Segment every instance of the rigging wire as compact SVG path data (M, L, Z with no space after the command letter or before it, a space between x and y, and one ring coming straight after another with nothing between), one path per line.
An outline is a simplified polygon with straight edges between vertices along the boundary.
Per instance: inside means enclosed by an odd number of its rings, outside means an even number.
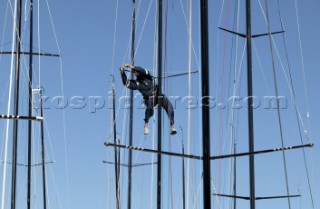
M118 8L119 0L117 0L116 3L116 14L114 24L114 28L113 41L112 54L112 58L111 71L113 75L114 73L114 61L115 53L116 37L117 28L118 12Z
M158 52L157 48L158 38L156 34L158 34L157 19L157 15L155 15L154 18L154 36L153 61L153 68L156 69L157 63L157 52ZM150 208L153 208L153 195L154 189L153 191L154 184L153 186L154 172L154 164L152 164L150 169L151 169L150 189ZM155 140L155 126L157 114L154 114L153 120L152 139L152 149L155 149L156 145ZM151 160L151 162L154 162L155 155L156 154L152 153ZM157 72L157 70L154 70L153 72L153 76L155 76ZM156 11L158 11L158 4L156 4ZM154 105L154 100L153 103Z
M310 122L309 104L309 101L307 92L306 79L305 70L304 59L303 54L301 37L300 26L299 15L298 4L297 0L295 0L296 21L297 23L299 42L300 53L302 70L303 78L304 90L305 98L305 102L307 118L308 128L309 132L308 134L312 141L311 127ZM306 158L305 150L303 149L304 160L305 164L305 169L307 177L309 189L310 196L311 198L311 202L314 209L315 207L314 200L313 198L311 184L308 169L307 165ZM305 129L305 133L307 134L307 132ZM313 156L312 154L311 157Z
M151 1L149 5L148 12L149 15L150 9L152 4L150 4L154 1ZM137 46L138 49L140 42L142 35L142 33L141 33L138 45ZM144 22L143 28L142 31L143 31L145 25L147 20L147 17ZM151 195L151 202L150 200L152 206L152 193ZM153 161L153 156L155 155L152 155L152 163ZM130 44L128 44L128 48L129 47ZM137 49L136 51L135 55L137 53ZM152 184L149 185L151 185L151 189L152 188ZM128 50L127 48L127 50L126 55L128 51ZM119 106L118 109L119 111ZM153 174L152 177L153 179ZM152 191L152 189L150 190ZM124 89L125 91L125 88ZM123 93L122 94L123 96ZM120 107L120 104L119 105ZM154 140L153 141L154 143ZM152 166L153 168L153 165ZM153 173L153 170L152 171ZM123 172L122 173L123 175Z
M11 3L12 2L8 1L5 13L4 17L5 15L3 26L3 30L4 28L2 35L1 45L0 52L3 52L4 43L5 35L6 30L4 29L6 29L7 21L8 13L9 7L8 9L9 5L10 4L12 10L12 7L10 3ZM0 54L0 62L2 59L2 54Z
M7 114L9 115L11 111L11 105L12 87L13 81L14 61L14 53L13 53L15 45L14 41L12 43L11 51L12 50L11 58L10 77L10 81L8 99ZM2 190L2 197L1 208L4 209L5 205L5 191L6 185L7 169L7 165L5 162L4 167L3 173ZM8 158L8 149L9 133L9 129L10 123L8 119L6 122L6 137L4 157L4 161L7 162ZM15 34L16 24L16 16L17 12L16 10L17 0L15 0L15 5L13 14L14 24L13 22L12 40L14 40ZM12 8L11 2L9 0L10 7Z
M285 72L284 67L280 59L279 52L278 52L276 43L274 41L272 35L271 38L272 39L274 46L275 44L275 49L279 58L282 68L281 68L284 73L292 98L296 115L298 126L301 143L303 144L302 135L300 124L300 122L302 126L305 131L304 132L306 135L308 141L310 142L311 140L311 134L307 135L307 132L298 107L296 99L295 91L293 85L292 78L291 69L287 47L287 41L284 34L283 35L283 39L285 50L285 54L287 62L288 71L289 79ZM308 182L310 196L313 207L314 209L314 204L311 186L307 163L305 151L304 147L302 151L303 153L304 161L306 174ZM300 50L301 57L302 55L302 51L300 35L299 19L297 14L296 14L297 18L298 32L299 36ZM277 1L278 14L279 16L281 26L282 30L284 28L280 10L279 1ZM305 75L304 78L304 89L306 92L306 86ZM295 3L296 13L299 13L298 12L297 3L296 5ZM309 121L309 112L307 109L307 113L308 123ZM303 68L303 75L304 73L304 65L302 60ZM308 100L306 96L306 104L308 104ZM264 13L263 14L266 21L266 17ZM261 4L259 0L260 6Z
M192 62L191 55L192 39L192 14L193 16L192 10L193 12L192 2L193 1L189 0L189 22L186 23L188 28L189 41L188 44L189 45L188 50L188 97L191 98L191 91L192 89L191 84L192 86L191 79L191 68ZM188 154L191 153L191 108L188 108L188 125L187 123L188 131L187 135L188 149ZM186 194L187 200L187 204L186 202L187 208L189 208L189 200L188 195L189 197L190 173L190 159L187 159L187 196ZM185 18L186 20L186 16L182 6L181 6ZM197 57L195 55L195 57L197 61ZM181 2L181 0L180 0L180 4ZM198 65L198 60L197 63Z
M27 63L25 57L22 57L21 62L22 60L22 64L26 67L23 69L25 69L29 68L27 67ZM6 12L7 10L8 12L9 3L10 5L11 11L13 10L12 7L11 3L12 2L8 1L7 8ZM25 71L27 76L26 76L28 81L31 82L31 78L28 77L28 74L26 69ZM21 41L22 40L25 38L19 38L18 36L20 43ZM13 50L11 50L11 53L12 55L15 54ZM3 36L2 40L3 38L2 42L3 43L4 38L4 34L3 32ZM14 25L13 30L16 30L15 26ZM3 44L2 43L1 51L2 51ZM7 19L7 12L6 13L6 18L4 19ZM22 50L23 50L23 46L21 45ZM26 6L27 8L27 3ZM36 179L36 174L35 177ZM13 11L12 13L14 13ZM29 99L31 99L30 97ZM5 24L6 26L6 23ZM26 25L25 26L26 28Z
M231 116L230 127L230 145L231 143L230 149L230 153L232 153L232 145L234 149L234 154L236 154L237 148L236 146L237 142L235 135L234 137L235 132L236 132L234 127L235 115L235 111L234 107L235 101L236 92L237 74L238 51L238 46L239 46L238 42L239 38L237 35L235 38L235 54L233 78L233 96L232 100L231 113L230 118ZM236 158L233 159L234 166L233 170L234 170L233 182L231 179L232 179L231 172L232 171L231 164L232 160L230 160L230 185L229 191L233 191L233 194L236 195ZM239 31L240 1L236 0L235 5L237 4L237 6L235 6L235 17L234 15L236 27L236 31ZM236 199L234 199L234 202L233 207L236 208ZM235 25L232 27L235 28ZM232 182L234 183L232 185L231 181ZM230 206L231 208L231 203Z
M309 105L308 102L308 97L306 85L306 80L304 63L303 58L302 47L300 31L300 26L299 22L298 9L297 1L295 1L296 13L298 30L299 38L300 53L302 64L302 69L304 81L305 102L306 106L307 115L307 119L309 128L309 135L312 141L311 127L310 124ZM311 184L308 166L307 162L306 157L305 149L303 149L304 162L305 166L305 170L307 178L309 190L311 201L313 208L315 208L314 200L312 192ZM300 125L299 127L301 143L303 143L300 129ZM313 156L311 153L311 157ZM312 161L313 162L313 158ZM313 163L311 164L313 165ZM313 171L313 168L312 169Z
M121 136L122 138L123 139L118 142L121 144L121 141L125 141L125 136L126 138L128 129L126 128L128 123L129 123L129 119L128 108L125 108L125 110L123 112L122 130ZM119 173L120 171L118 171L119 177L115 176L117 186L118 190L117 192L116 190L116 197L120 199L116 201L119 201L119 203L121 198L120 193L120 183L121 175L124 175L125 172L123 172ZM118 159L118 163L122 162L119 160L122 159L123 159L125 153L123 152L121 152L120 157ZM125 92L126 97L128 96L128 92L129 92L127 88L126 87ZM120 149L117 150L117 155L119 155ZM120 169L121 171L121 166L120 165ZM115 120L114 122L116 122ZM117 149L116 147L115 149ZM122 157L121 155L122 153Z
M230 141L234 140L232 134L233 133L234 113L234 107L233 109L235 99L236 87L236 80L237 74L236 76L237 51L239 50L235 49L236 57L234 64L234 93L233 91L234 96L232 98L231 115L225 117L229 117L228 121L224 121L224 109L221 105L219 112L220 112L219 116L220 120L218 124L219 124L219 132L218 136L219 140L219 153L222 153L225 148L224 147L228 144L226 139L223 144L223 138L228 137L224 135L224 123L228 130L228 123L230 126ZM228 44L227 33L224 33L223 44L224 42L222 57L222 71L219 78L220 82L216 81L216 94L218 94L219 89L217 84L221 83L221 87L220 96L221 104L225 105L224 100L225 102L225 96L226 92L225 87L226 74L225 67L226 69L227 46ZM225 7L226 12L225 23L226 27L228 28L230 13L230 1L223 1L221 5L220 13L218 23L218 25L221 25L223 12ZM219 181L218 186L214 188L219 190L215 193L220 193L221 189L225 187L221 185L221 181L222 175L222 167L223 161L218 161L217 169ZM217 54L219 54L220 44L220 36L218 32L217 41ZM219 209L223 203L220 201L220 197L216 197L218 204ZM232 158L229 161L229 175L231 179L231 164ZM240 13L235 12L234 20L237 20L236 15ZM238 47L238 37L236 37L236 47ZM216 68L219 69L219 64L220 63L216 62ZM232 143L229 143L230 147L230 152L233 145ZM229 184L230 192L231 190L231 181L230 179ZM230 61L230 71L231 67L232 61ZM230 73L229 79L231 79L231 73ZM237 28L239 24L237 21ZM235 6L235 11L237 8ZM231 56L233 55L231 51ZM224 198L222 201L224 202ZM233 40L232 43L233 46ZM218 75L217 78L218 81Z
M143 24L140 35L138 41L136 49L133 57L135 58L136 54L138 53L140 44L142 37L145 26L150 12L152 3L153 3L153 0L151 0L149 3L149 4L146 17Z
M269 11L268 4L267 0L265 0L266 14L267 21L267 25L269 36L269 45L271 54L272 62L272 69L274 81L274 86L276 97L277 99L279 95L278 90L278 86L276 74L275 69L275 60L274 55L272 42L271 38L272 36L270 26ZM289 209L291 209L291 204L289 196L290 195L289 184L287 166L287 162L286 158L285 151L282 151L282 154L284 166L285 179L286 183L286 188L288 199L288 203ZM279 129L282 146L283 147L285 146L283 132L281 116L279 104L279 100L277 100L277 112Z
M55 192L58 198L57 197L58 206L59 208L63 208L61 203L61 199L58 187L56 181L54 173L52 166L49 166L51 180L52 180L54 186ZM46 132L47 138L48 144L49 142L50 150L52 151L51 154L53 159L56 159L55 154L52 150L54 150L53 147L52 142L52 138L50 133L49 130L47 122L44 119L44 124ZM47 197L48 205L50 205L50 200L49 189L50 188L46 187L47 191L45 192L49 195ZM49 155L46 151L46 159L49 159ZM47 182L44 183L48 184ZM47 178L46 181L48 181Z
M213 194L218 194L218 192L216 186L214 182L214 179L211 179L211 182L213 190ZM219 199L217 195L215 195L215 200L216 198L217 203L216 203L218 208L222 207L221 206L221 204L220 197Z
M299 44L300 52L301 62L303 78L304 89L305 99L305 103L307 112L307 116L309 129L309 134L310 138L312 138L311 133L310 121L309 106L308 96L306 82L305 68L304 61L302 46L301 36L300 27L299 15L298 6L297 0L295 0L296 17L296 21L298 29Z
M224 102L226 98L226 68L227 50L228 42L227 33L224 33L223 40L223 46L221 70L220 75L221 89L219 99L220 97L221 104L224 104ZM218 148L219 146L219 154L223 153L224 148L225 146L223 142L225 130L224 132L224 126L228 124L226 123L225 125L225 119L224 108L219 108L219 118L220 116L219 125L219 136L218 134L219 143ZM218 193L220 193L221 189L225 187L221 184L224 184L224 180L222 183L222 175L223 171L222 167L224 162L220 160L216 163L218 163ZM226 2L226 6L225 11L226 9L225 23L224 23L226 28L230 27L229 26L230 18L230 1L228 0ZM228 140L225 140L225 145L227 141ZM230 146L232 146L232 143L230 143ZM224 201L226 199L223 199L223 203ZM217 198L220 199L220 197ZM232 56L232 51L231 54Z
M183 7L182 0L180 0L181 10L182 10L185 21L188 34L190 34L191 38L191 40L188 41L191 41L191 45L192 49L195 59L196 64L198 65L199 63L197 55L195 51L195 48L192 40L192 27L190 27L190 24L192 24L192 1L189 0L190 4L189 2L189 20L187 20L187 17L185 11ZM190 57L189 55L189 59L191 59Z
M170 56L169 51L170 51L169 42L170 41L168 36L172 34L172 31L170 34L168 26L169 9L169 5L168 0L165 0L164 3L165 22L164 25L165 41L164 69L165 74L168 74L168 72L171 69L167 66L170 66L170 59L169 61ZM171 202L171 208L173 209L174 207L174 198L172 184L172 158L170 155L168 158L168 182L170 190L170 196L168 196L169 200L168 201L168 209ZM169 99L170 87L171 82L168 79L166 83L166 81L164 82L164 86L166 90L166 94ZM169 149L171 152L172 148L172 144L170 139L169 144ZM172 25L173 28L174 26L175 20L171 21ZM166 107L169 108L166 110L167 112L171 111L169 109L170 107ZM158 104L159 108L160 104ZM164 123L164 119L162 122ZM161 131L164 132L164 130ZM170 135L169 138L171 138Z
M285 72L282 62L280 62L282 67L283 68L281 68L284 73L292 98L296 114L300 138L302 144L303 144L302 135L300 124L302 124L301 125L305 131L304 132L309 142L312 140L311 135L307 135L306 127L301 117L300 111L298 106L297 104L295 92L292 81L291 69L287 47L287 41L285 37L285 35L283 35L283 39L285 47L286 58L287 62L289 78ZM312 193L310 177L308 169L307 164L305 149L303 147L302 153L303 151L303 156L304 160L305 170L307 178L310 196L313 207L314 209L314 202ZM277 1L278 8L278 12L282 29L284 28L279 7L279 2ZM278 57L280 57L278 51L275 47ZM273 39L272 38L274 46L276 47L276 45Z
M281 57L279 51L277 47L277 45L273 38L273 36L271 36L272 41L273 43L274 49L276 53L281 66L281 70L283 71L283 74L287 83L287 85L289 89L291 95L293 99L293 103L295 106L295 107L297 110L299 117L300 122L302 126L305 131L304 132L307 139L309 143L312 143L312 141L308 134L307 133L306 129L306 125L305 125L303 120L302 120L300 111L298 106L297 103L296 97L294 95L294 91L290 83L290 79L285 71L285 68L283 63L280 57ZM266 24L267 22L266 17L264 13L265 12L262 12L264 16L265 20ZM287 54L287 49L286 52ZM260 0L259 1L260 3Z
M198 182L198 186L196 194L194 195L195 199L193 202L194 202L193 205L192 209L198 208L197 207L198 199L200 195L201 184L203 179L203 174L202 174Z
M66 175L66 179L67 203L67 207L70 208L70 200L69 181L69 177L68 170L69 172L68 161L68 149L67 145L66 126L66 117L65 110L63 107L62 112L62 117L63 133L64 149L65 161ZM61 51L55 26L52 14L48 0L46 0L46 5L49 16L50 21L53 34L55 42L58 52L58 54L61 54ZM60 83L60 87L61 95L64 96L64 86L63 67L63 63L62 58L63 57L59 56L59 63ZM40 0L38 0L38 38L38 44L39 50L41 49L40 44ZM40 63L40 57L39 59L39 88L41 88L41 84ZM60 204L60 200L58 200L59 202Z
M1 45L0 52L2 52L3 51L4 41L6 29L6 25L7 21L5 20L7 20L9 3L7 3L7 4L4 21L3 26L4 24L3 29L3 31ZM7 92L9 87L9 84L10 78L6 83L4 90L4 93L2 94L0 103L1 105L4 100L5 96L5 92ZM2 146L0 147L4 148L5 147L4 144L6 140L5 141L6 132L3 132L3 136L2 139L3 137ZM3 151L5 150L1 149L1 156L0 154L1 158L3 155ZM0 63L2 60L2 54L0 54ZM5 129L6 125L5 123L3 129Z
M283 39L285 48L287 63L288 71L290 78L290 83L292 90L292 95L295 101L295 88L294 90L293 85L292 78L291 69L287 47L287 42L285 37L283 34ZM314 209L314 202L312 192L310 179L308 170L306 156L305 149L302 150L303 153L305 168L307 178L311 200ZM299 119L297 107L295 104L295 109L296 115L299 131L299 133L301 144L303 144L301 129L300 125L299 124ZM284 28L282 18L280 11L279 1L277 0L278 13L280 21L281 26L282 30ZM299 33L300 49L301 49L300 31L299 29ZM296 13L298 13L298 10L297 3L295 4L296 8ZM297 16L297 23L299 26L299 20ZM304 83L305 81L305 76L304 78ZM310 133L310 138L311 136L311 131ZM309 112L308 109L307 112ZM301 54L302 56L302 51ZM303 70L304 72L304 67ZM306 103L307 105L307 100Z
M241 55L240 64L239 62L239 67L236 67L236 63L238 62L235 62L235 68L234 83L234 87L232 101L232 105L231 107L233 111L232 112L234 112L234 110L238 108L235 104L236 98L237 98L236 93L241 86L241 80L240 78L242 74L242 66L244 62L245 55L246 49L246 41L245 39ZM232 115L233 114L229 115L228 124L230 124L230 129L232 129L232 127L235 127L234 123L234 119L232 119ZM239 58L235 59L238 60L238 59ZM236 52L238 51L237 49ZM239 18L238 19L239 21ZM238 24L239 26L239 23ZM237 55L236 56L237 58ZM233 131L232 132L233 134Z

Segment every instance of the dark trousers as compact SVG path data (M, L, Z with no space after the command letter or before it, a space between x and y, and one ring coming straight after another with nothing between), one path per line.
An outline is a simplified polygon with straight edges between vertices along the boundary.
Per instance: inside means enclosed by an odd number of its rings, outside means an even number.
M154 113L154 108L157 104L158 105L160 99L160 104L165 110L167 114L170 121L170 125L173 125L174 123L174 112L173 107L170 101L167 97L162 94L158 99L153 97L149 97L149 98L144 100L145 106L146 104L145 118L145 122L148 123L150 117L152 117Z

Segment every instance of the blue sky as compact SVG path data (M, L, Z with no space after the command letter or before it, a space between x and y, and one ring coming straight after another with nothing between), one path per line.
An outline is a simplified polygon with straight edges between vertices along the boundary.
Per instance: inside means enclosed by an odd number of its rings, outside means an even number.
M45 2L41 2L40 25L40 46L35 32L35 46L47 52L61 53L61 58L35 58L34 88L38 88L40 75L46 98L45 108L47 160L56 162L48 165L48 192L51 208L115 208L114 167L101 162L113 160L113 148L103 146L104 141L112 140L112 111L110 107L111 73L114 77L114 83L117 99L117 132L122 144L128 144L128 113L119 99L127 94L122 84L118 70L119 66L130 61L131 11L131 1L60 1L49 1L50 13ZM216 105L211 110L211 155L230 154L231 95L239 96L241 108L234 110L235 132L238 152L246 152L248 147L247 133L246 84L246 60L243 56L244 40L223 32L218 27L236 30L234 1L209 1L210 47L210 93ZM319 204L319 167L316 163L319 158L318 139L320 134L317 128L320 114L318 109L319 47L318 11L320 4L315 0L304 2L300 1L281 1L280 6L287 44L290 67L300 114L308 135L310 134L306 115L309 110L313 149L305 149L316 209ZM260 150L281 147L277 110L265 106L265 96L275 96L269 41L268 37L254 39L253 59L254 79L254 94L260 103L255 110L255 149ZM188 111L187 107L188 85L188 75L165 80L163 92L174 100L177 135L170 137L168 130L169 123L163 115L163 149L181 153L181 142L183 138L187 150L190 154L201 155L201 110L198 106L191 110L190 139L188 144ZM187 25L189 9L185 0L175 0L168 3L166 43L163 66L166 73L186 72L188 68L188 32ZM273 48L279 94L285 98L286 106L280 109L285 146L301 145L292 98L287 83L288 72L282 35L275 35ZM156 1L137 0L137 23L135 64L155 70L155 41ZM282 153L275 153L256 156L256 196L286 195ZM291 194L301 193L302 197L291 201L292 208L312 208L301 149L286 152L289 185ZM146 166L133 169L133 191L132 208L156 208L156 167ZM181 158L163 156L163 195L162 200L163 208L182 208ZM188 181L188 208L202 208L201 161L186 161ZM156 137L156 118L150 119L151 135L143 136L143 124L144 110L140 108L141 97L136 93L134 120L134 146L150 148L158 141L152 137L153 130ZM212 161L212 192L230 194L230 184L233 180L231 166L232 160ZM193 1L192 28L193 46L191 70L200 70L199 25L199 1ZM248 170L248 157L240 157L237 162L237 186L239 196L249 195ZM6 113L7 105L10 56L1 56L1 111ZM0 17L3 51L11 49L12 13L8 9L8 18L3 11ZM267 29L258 1L252 1L253 34L266 33ZM19 180L18 207L25 208L26 168L19 168ZM40 169L34 168L34 203L41 207L41 187ZM26 122L21 122L21 139L19 143L19 162L26 162ZM287 199L257 201L257 208L287 208ZM274 0L269 5L271 31L280 31L281 27ZM126 207L127 169L121 168L121 206ZM156 162L156 157L149 153L133 152L134 163ZM199 73L191 76L193 101L199 101ZM232 203L229 199L212 197L212 208L228 208ZM239 32L245 33L244 5L241 1L239 19ZM35 137L34 162L40 162L39 137ZM1 121L2 140L1 159L4 160L5 121ZM23 29L25 48L28 49L28 21L24 21ZM27 70L25 63L22 68L23 82L22 92L26 94ZM237 92L233 93L234 65L237 70ZM5 205L9 204L10 190L9 183L6 187ZM26 96L22 96L21 113L26 113ZM238 200L239 209L248 207L248 201ZM127 151L123 151L121 156L123 164L127 162ZM5 9L8 1L1 2L1 8ZM297 3L299 26L294 4ZM35 123L35 136L40 127ZM1 167L1 180L3 176L4 163ZM303 57L300 57L300 37ZM228 105L221 109L220 102ZM261 5L265 9L265 2L261 0ZM54 30L51 23L50 12L52 16ZM8 163L8 176L11 167ZM306 91L303 82L305 76Z

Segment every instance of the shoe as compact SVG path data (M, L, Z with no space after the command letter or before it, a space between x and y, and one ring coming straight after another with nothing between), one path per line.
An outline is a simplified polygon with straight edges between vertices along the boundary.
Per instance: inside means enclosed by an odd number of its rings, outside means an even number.
M146 126L144 129L144 134L147 135L149 134L149 130Z
M171 135L175 135L177 132L177 131L175 128L171 128L171 132L170 133Z

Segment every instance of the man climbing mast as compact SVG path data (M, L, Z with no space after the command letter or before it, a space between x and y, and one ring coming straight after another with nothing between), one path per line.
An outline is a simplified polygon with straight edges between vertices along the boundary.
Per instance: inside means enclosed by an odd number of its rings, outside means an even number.
M145 135L149 134L148 122L150 117L152 117L154 113L154 108L159 102L155 96L157 96L157 86L153 78L150 74L149 70L143 68L139 66L134 66L127 64L123 64L125 65L120 66L120 71L123 83L127 88L134 90L138 90L143 95L144 101L145 106L146 104L145 117L144 133ZM163 94L161 94L161 101L160 105L164 108L167 114L170 121L171 129L170 134L173 135L177 133L177 132L174 126L174 110L172 105L169 99ZM124 71L124 67L130 68L134 73L136 77L136 80L128 80L126 75Z

